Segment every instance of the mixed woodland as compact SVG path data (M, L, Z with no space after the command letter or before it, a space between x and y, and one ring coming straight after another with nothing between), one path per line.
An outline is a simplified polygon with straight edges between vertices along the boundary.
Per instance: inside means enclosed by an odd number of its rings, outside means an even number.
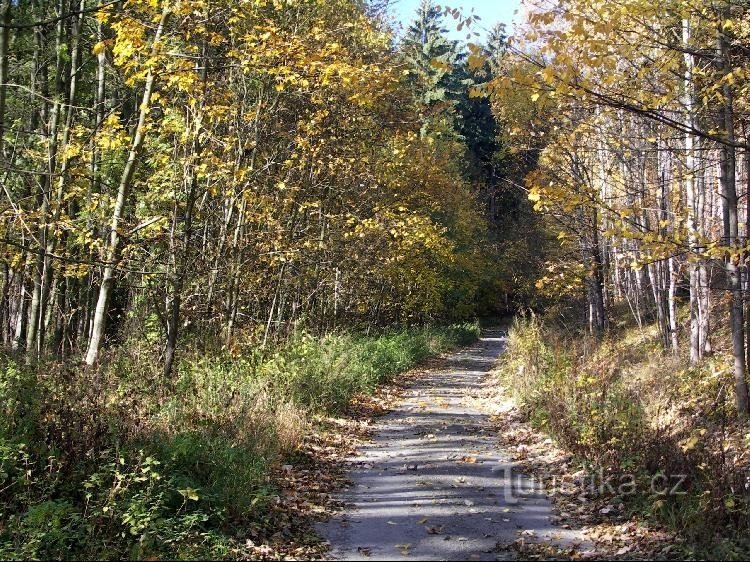
M301 457L326 416L344 415L351 402L430 357L478 338L480 322L517 314L497 376L531 422L551 435L585 466L639 475L686 474L687 493L672 497L639 495L611 500L622 510L679 534L677 556L743 557L750 548L750 440L748 384L750 353L750 6L742 0L536 0L525 2L515 30L424 0L408 23L394 22L386 0L0 0L0 558L254 558L268 540L298 540L278 503L278 468Z

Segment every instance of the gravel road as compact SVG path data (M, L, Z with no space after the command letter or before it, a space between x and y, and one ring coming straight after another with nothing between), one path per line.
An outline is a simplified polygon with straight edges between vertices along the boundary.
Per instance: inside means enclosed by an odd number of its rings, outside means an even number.
M377 421L371 442L362 447L355 458L349 459L351 486L340 495L349 507L342 513L319 525L317 531L331 544L330 557L334 559L355 560L513 560L515 551L511 546L514 541L541 542L563 546L579 542L579 536L551 525L552 507L545 494L529 479L517 472L497 444L487 412L479 399L488 374L505 348L505 331L498 329L485 330L479 342L448 357L410 388L395 409Z

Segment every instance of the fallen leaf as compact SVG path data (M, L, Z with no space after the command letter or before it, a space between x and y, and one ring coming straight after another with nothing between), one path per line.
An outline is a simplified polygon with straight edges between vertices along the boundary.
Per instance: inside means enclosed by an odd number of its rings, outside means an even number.
M408 555L410 554L410 550L412 546L411 543L406 543L402 544L399 544L395 545L397 549L399 549L403 556L404 555Z

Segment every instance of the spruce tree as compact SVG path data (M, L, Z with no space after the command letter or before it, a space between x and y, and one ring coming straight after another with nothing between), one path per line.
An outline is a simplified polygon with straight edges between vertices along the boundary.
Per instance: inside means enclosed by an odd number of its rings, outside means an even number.
M402 52L410 68L410 82L420 109L420 115L422 119L422 135L433 134L440 136L454 136L460 138L456 125L456 104L468 89L469 84L460 69L464 56L457 41L448 39L441 11L431 0L422 0L417 10L416 17L405 33L402 44Z

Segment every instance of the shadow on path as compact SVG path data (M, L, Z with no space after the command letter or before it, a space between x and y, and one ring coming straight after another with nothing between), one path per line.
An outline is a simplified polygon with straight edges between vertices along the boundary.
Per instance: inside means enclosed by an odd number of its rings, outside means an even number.
M502 560L514 558L510 545L518 539L568 546L581 541L579 533L559 529L551 525L552 507L548 499L517 471L498 447L487 413L481 410L477 400L483 387L483 380L505 348L505 331L488 328L478 343L447 358L406 392L400 404L376 423L372 442L361 448L357 457L349 460L351 487L340 497L350 506L345 512L317 526L317 530L331 545L330 557L347 560Z

